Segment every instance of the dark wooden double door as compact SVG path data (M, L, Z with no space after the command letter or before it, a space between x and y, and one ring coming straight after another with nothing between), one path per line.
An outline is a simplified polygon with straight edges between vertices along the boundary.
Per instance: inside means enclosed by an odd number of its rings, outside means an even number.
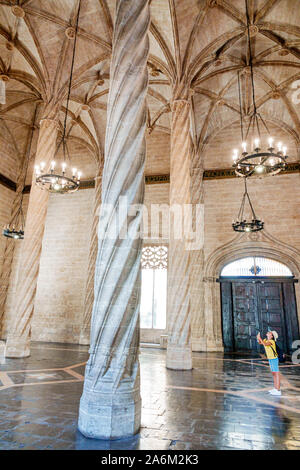
M226 351L259 351L259 346L256 339L256 334L260 331L263 338L268 330L268 329L275 330L279 333L279 344L286 352L292 352L292 343L295 339L299 339L299 331L295 298L294 281L283 279L271 280L267 278L263 279L227 279L220 279L221 283L222 317L223 335L224 347Z

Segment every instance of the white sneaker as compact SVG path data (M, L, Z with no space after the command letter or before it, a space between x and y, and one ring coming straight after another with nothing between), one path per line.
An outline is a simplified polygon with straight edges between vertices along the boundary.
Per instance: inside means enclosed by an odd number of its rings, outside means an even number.
M270 390L268 390L268 393L271 393L277 390L274 388Z
M270 394L276 396L281 396L281 391L276 389L271 391L270 390Z

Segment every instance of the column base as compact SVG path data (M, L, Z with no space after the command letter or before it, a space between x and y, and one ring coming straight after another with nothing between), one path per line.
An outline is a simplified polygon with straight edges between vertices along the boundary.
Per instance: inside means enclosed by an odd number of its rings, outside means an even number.
M124 438L132 436L139 432L141 421L141 398L139 393L139 389L132 391L112 394L94 391L84 391L80 401L78 425L78 429L85 437L90 438L106 440L111 440Z
M90 334L84 333L86 332L82 332L80 333L79 344L82 345L90 345Z
M5 352L5 357L10 358L18 358L29 357L30 355L30 340L29 338L25 338L12 336L8 336L7 338Z
M192 351L199 352L203 352L207 351L207 342L206 338L200 338L196 339L192 339Z
M207 347L206 351L209 352L223 352L224 350L224 348L222 340L218 340L209 338L207 340Z
M187 345L181 346L168 344L167 349L167 353L166 366L168 369L179 370L192 370L192 350L191 345L185 346Z

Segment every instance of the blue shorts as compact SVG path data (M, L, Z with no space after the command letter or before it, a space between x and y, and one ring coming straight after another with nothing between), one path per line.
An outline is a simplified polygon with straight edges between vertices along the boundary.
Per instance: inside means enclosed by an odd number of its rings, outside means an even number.
M275 359L269 359L269 363L271 371L274 372L279 372L279 362L278 358L273 358Z

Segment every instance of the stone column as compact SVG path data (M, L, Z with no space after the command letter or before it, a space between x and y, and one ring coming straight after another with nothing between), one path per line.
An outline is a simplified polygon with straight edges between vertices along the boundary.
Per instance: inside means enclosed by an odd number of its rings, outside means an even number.
M168 270L167 297L167 323L168 327L167 368L174 369L192 369L191 333L190 276L190 254L187 248L184 233L181 239L176 239L175 231L178 229L174 217L170 216L170 225L169 253ZM190 104L188 99L177 99L173 100L172 109L171 145L170 166L170 208L175 205L183 211L184 205L190 203Z
M15 320L13 325L8 334L5 353L5 357L26 357L30 355L31 322L34 308L35 295L36 291L45 222L47 210L49 194L47 190L42 190L34 184L33 178L27 213L24 239L22 243L22 251L19 264L18 283L16 291L17 295L15 301ZM47 168L54 156L56 148L56 141L58 128L56 120L48 119L42 119L40 123L40 127L36 154L35 165L45 162Z
M204 290L205 312L205 326L206 348L207 352L218 351L224 351L222 335L221 313L220 285L216 281L216 277L204 277Z
M7 295L8 291L14 253L14 249L17 241L6 237L2 269L0 277L0 338L4 334L3 325ZM25 155L21 164L22 165L20 173L17 181L16 192L13 203L11 214L11 221L18 211L20 207L24 185L24 180L25 174L27 167L27 159ZM23 243L21 240L17 243Z
M90 345L90 331L92 311L94 299L94 281L95 265L97 256L98 240L97 230L99 219L101 203L102 181L102 168L101 170L101 174L95 178L95 186L94 201L93 216L91 232L91 236L89 250L88 268L87 279L85 290L85 295L84 310L81 330L80 335L79 344L84 345Z
M146 122L146 97L148 82L147 61L149 49L148 29L150 21L149 2L144 0L117 0L110 77L110 85L105 146L105 160L102 187L102 202L98 233L98 251L95 273L94 301L91 326L90 358L86 366L84 388L80 403L78 428L86 437L102 439L114 439L132 435L138 432L140 425L141 402L140 393L140 378L138 354L139 344L140 266L142 243L141 235L142 209L129 211L130 205L143 203L144 197L145 132ZM123 233L127 225L128 237Z
M191 196L192 204L201 206L198 214L201 218L193 219L193 230L197 230L198 242L190 251L191 263L190 290L191 308L192 340L192 351L206 351L205 325L204 302L203 269L204 269L204 253L203 249L204 237L204 198L203 175L203 171L202 162L199 162L199 154L195 152L193 165L191 173ZM196 214L194 210L193 215Z

